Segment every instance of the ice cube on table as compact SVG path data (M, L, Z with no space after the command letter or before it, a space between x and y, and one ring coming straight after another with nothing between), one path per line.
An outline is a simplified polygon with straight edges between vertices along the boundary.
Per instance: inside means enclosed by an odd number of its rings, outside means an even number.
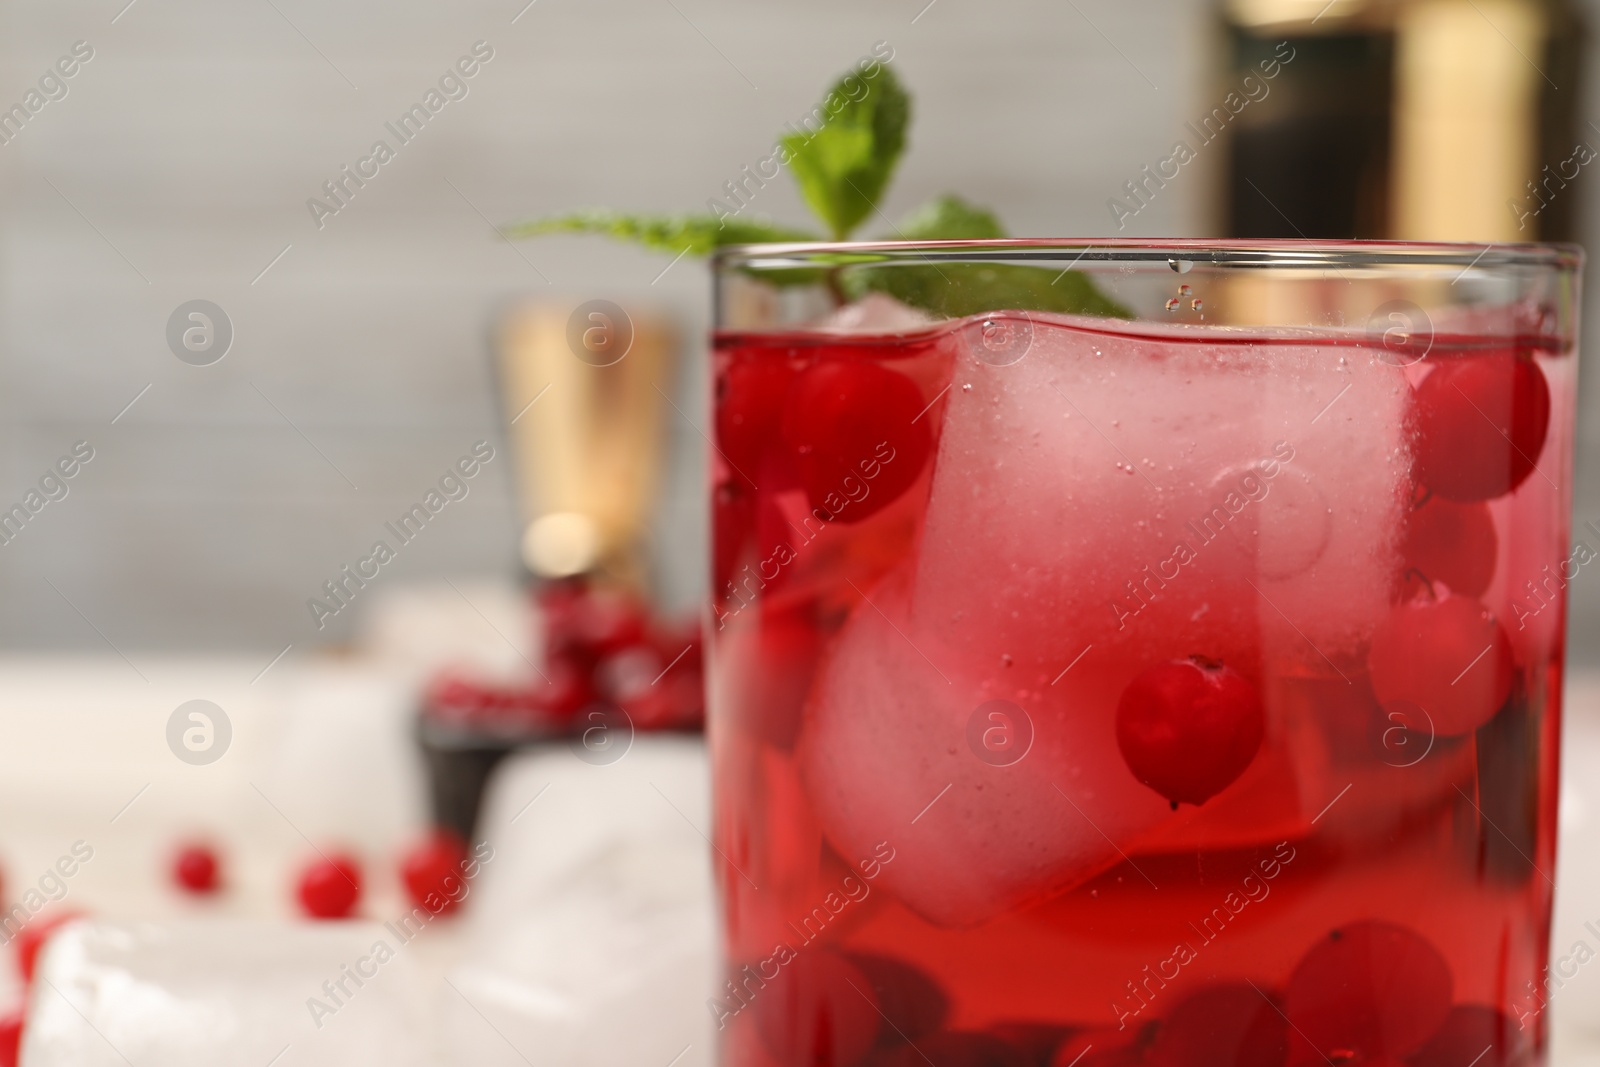
M383 925L363 922L297 923L191 920L141 923L77 922L59 931L39 960L19 1062L24 1067L126 1067L127 1063L185 1067L309 1067L313 1065L432 1065L427 988L405 944ZM378 962L374 946L387 944L387 959ZM353 980L346 968L370 973ZM313 999L329 1010L312 1010Z
M572 1065L650 1064L701 1067L714 1059L713 1029L707 1003L715 984L717 942L710 865L709 769L700 739L638 736L621 758L610 764L589 764L562 746L519 754L502 766L491 786L479 835L495 849L474 887L465 955L450 975L445 995L445 1042L462 1063L519 1065L531 1060Z

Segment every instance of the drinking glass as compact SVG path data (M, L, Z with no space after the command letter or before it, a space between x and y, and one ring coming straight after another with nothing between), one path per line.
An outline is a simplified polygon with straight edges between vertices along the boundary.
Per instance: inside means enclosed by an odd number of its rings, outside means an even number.
M740 247L717 257L709 722L726 981L709 1002L726 1067L1029 1065L1508 1067L1543 1059L1566 586L1595 553L1569 541L1580 251L1571 247L1375 243L1009 240Z

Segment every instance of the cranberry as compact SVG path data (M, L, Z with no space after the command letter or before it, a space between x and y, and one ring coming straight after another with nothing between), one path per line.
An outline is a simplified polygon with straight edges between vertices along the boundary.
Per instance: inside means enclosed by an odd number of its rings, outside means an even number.
M756 1016L757 1029L769 1053L783 1067L849 1067L863 1058L877 1040L881 1018L869 978L861 969L840 955L821 948L808 947L782 966L777 976L755 993L751 1004Z
M484 687L453 673L446 673L435 679L428 689L426 701L429 708L443 717L451 719L469 719L491 706L492 696Z
M208 844L196 842L182 846L175 855L172 867L172 878L180 888L192 894L203 895L215 893L220 887L219 870L220 865L216 852Z
M80 912L67 910L37 916L29 920L16 937L18 966L24 980L31 982L38 956L50 939L59 929L73 920L82 917Z
M990 1026L989 1033L1024 1052L1033 1067L1050 1067L1054 1052L1072 1032L1072 1028L1058 1023L1031 1021L1006 1021Z
M1416 459L1421 480L1436 493L1456 501L1480 501L1500 496L1519 486L1532 471L1547 435L1550 413L1550 393L1543 374L1533 359L1504 352L1444 361L1433 369L1416 389Z
M872 363L839 361L814 364L797 378L783 422L783 435L795 454L795 461L811 507L830 519L848 523L864 520L898 498L917 480L931 453L932 441L928 423L917 418L927 403L916 383L902 374Z
M406 850L401 863L401 878L412 903L436 914L448 914L456 910L465 894L464 868L467 860L467 850L457 834L443 828L437 828Z
M1161 1023L1144 1058L1148 1067L1283 1067L1288 1052L1288 1028L1277 1008L1248 984L1224 984L1200 990L1178 1003Z
M911 1045L902 1045L874 1060L874 1067L945 1067L1033 1067L1032 1062L1024 1051L989 1033L943 1031L923 1037Z
M594 692L590 670L582 663L567 655L551 654L546 656L541 670L543 677L533 679L528 696L533 709L558 719L570 718L593 700Z
M1080 1030L1070 1035L1059 1043L1050 1062L1050 1067L1133 1067L1141 1063L1149 1028L1129 1026L1123 1029L1101 1028Z
M786 399L795 375L785 362L770 358L757 358L733 363L721 377L717 386L715 422L718 448L741 479L757 478L767 452L776 441Z
M744 726L754 735L784 751L793 750L802 724L804 707L823 644L823 634L812 611L804 607L778 609L767 606L754 621L756 650L748 654L750 663L761 665L755 669L743 668L740 675L741 683L733 703Z
M728 588L739 568L752 559L756 510L755 491L735 478L716 486L713 495L713 545L712 568L713 594L719 605L729 598Z
M1492 518L1485 502L1459 503L1434 496L1411 514L1406 534L1404 556L1407 563L1431 581L1441 582L1453 593L1473 597L1481 596L1488 587L1495 572L1498 540Z
M1295 1062L1323 1060L1338 1063L1353 1059L1400 1058L1420 1048L1445 1020L1451 1005L1452 977L1448 965L1431 943L1410 929L1380 920L1364 920L1334 930L1306 953L1288 979L1283 1005L1291 1027L1291 1042L1296 1048Z
M1203 803L1238 778L1254 759L1264 737L1265 716L1257 691L1239 672L1214 661L1196 657L1160 664L1146 670L1128 685L1119 699L1116 726L1119 749L1134 776L1173 802Z
M596 673L601 696L623 707L637 728L647 730L685 728L702 721L704 700L699 628L691 630L680 628L649 642L640 642L601 661Z
M17 1011L0 1018L0 1067L17 1067L20 1049L20 1043L24 1019L23 1012Z
M1408 1067L1460 1067L1464 1064L1473 1064L1477 1067L1517 1067L1531 1059L1532 1050L1531 1033L1495 1008L1477 1004L1458 1004L1452 1008L1439 1029L1421 1048L1407 1058Z
M578 661L590 660L640 640L646 629L646 611L638 597L625 588L596 584L585 578L579 577L546 582L535 596L542 620L545 647L554 655L567 655Z
M1384 706L1408 702L1423 710L1439 735L1452 736L1466 733L1486 723L1507 700L1514 677L1511 646L1500 624L1475 598L1448 596L1440 598L1423 596L1396 606L1374 632L1368 662L1374 693Z
M311 917L322 919L338 919L347 917L354 911L361 894L361 877L358 863L348 855L336 854L330 857L316 859L304 869L299 879L298 896L303 910Z
M850 953L847 958L868 978L868 990L875 995L883 1018L889 1024L881 1028L879 1045L891 1045L916 1040L939 1029L948 1017L950 1004L947 996L937 982L923 970L896 958Z

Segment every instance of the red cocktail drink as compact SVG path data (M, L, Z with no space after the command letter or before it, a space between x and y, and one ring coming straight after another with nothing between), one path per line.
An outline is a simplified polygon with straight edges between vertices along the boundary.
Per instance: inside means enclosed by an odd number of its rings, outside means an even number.
M1113 248L1090 274L1144 318L1008 309L942 318L891 299L895 285L829 284L851 302L800 325L740 310L770 259L724 260L724 328L717 334L711 719L727 982L710 1004L728 1065L1004 1064L1289 1067L1354 1063L1498 1067L1539 1057L1551 884L1565 585L1592 554L1568 541L1574 382L1571 252L1530 250L1467 266L1475 251L1435 246L1421 267L1386 245L1347 250L1331 272L1302 245L1238 247L1179 261ZM887 250L879 268L817 266L796 252L789 269L929 270L927 247L913 264ZM987 255L941 261L952 287L1008 250L986 245Z

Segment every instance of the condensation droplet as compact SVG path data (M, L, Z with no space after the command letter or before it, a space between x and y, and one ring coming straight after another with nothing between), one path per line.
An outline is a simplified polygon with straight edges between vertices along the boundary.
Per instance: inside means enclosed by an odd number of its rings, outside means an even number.
M1166 303L1166 310L1169 312L1174 312L1180 309L1180 302L1178 298L1174 297L1169 299Z
M963 392L970 393L973 389L972 383L964 383L962 387Z
M1168 266L1175 272L1182 274L1188 273L1192 270L1193 266L1192 262L1175 258L1168 258Z
M1192 288L1187 284L1183 284L1179 286L1178 292L1180 296L1188 296L1192 294Z
M1199 298L1194 298L1190 304L1191 309L1195 311L1201 311L1203 308L1203 301Z

